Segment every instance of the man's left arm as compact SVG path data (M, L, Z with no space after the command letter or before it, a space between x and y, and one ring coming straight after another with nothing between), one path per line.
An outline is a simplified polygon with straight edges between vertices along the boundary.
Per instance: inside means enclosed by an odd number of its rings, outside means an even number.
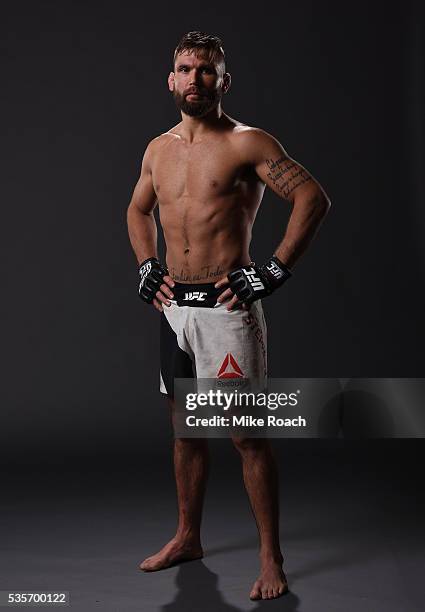
M278 195L293 206L284 237L273 253L278 259L291 269L310 244L330 207L330 200L320 185L304 167L289 156L279 142L269 134L260 130L254 129L248 145L248 151L256 172L260 179Z
M303 166L290 157L275 138L263 131L256 128L248 128L240 133L239 144L242 164L254 168L259 178L279 196L292 205L292 210L284 236L270 260L260 267L245 266L229 273L227 277L216 283L215 287L229 287L219 296L218 301L230 299L226 308L230 310L240 301L244 309L248 309L251 302L271 293L291 276L291 269L302 254L308 247L330 207L330 200L320 185Z

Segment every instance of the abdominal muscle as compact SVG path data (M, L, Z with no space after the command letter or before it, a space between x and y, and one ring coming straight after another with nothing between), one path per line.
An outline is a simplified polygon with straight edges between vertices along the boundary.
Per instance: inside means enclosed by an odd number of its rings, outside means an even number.
M166 261L169 272L174 281L184 283L215 283L236 268L250 263L249 247L253 222L251 211L241 206L226 206L223 201L219 208L187 202L185 206L181 205L160 207L160 217L167 249Z

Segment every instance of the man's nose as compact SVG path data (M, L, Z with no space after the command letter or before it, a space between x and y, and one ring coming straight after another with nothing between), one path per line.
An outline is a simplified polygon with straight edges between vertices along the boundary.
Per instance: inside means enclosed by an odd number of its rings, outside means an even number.
M189 84L195 84L199 82L200 74L200 72L194 69L192 71L190 75L190 79Z

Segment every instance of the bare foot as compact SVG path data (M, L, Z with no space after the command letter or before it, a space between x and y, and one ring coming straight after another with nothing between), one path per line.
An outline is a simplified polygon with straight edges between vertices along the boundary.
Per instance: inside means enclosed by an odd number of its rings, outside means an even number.
M140 569L144 571L158 571L169 567L175 563L181 561L199 559L203 557L203 551L200 544L194 544L173 538L170 542L165 545L158 553L145 559L139 566Z
M266 561L261 563L261 570L260 575L254 584L250 594L250 600L270 599L277 598L284 594L288 591L288 586L285 574L284 574L281 563L274 561Z

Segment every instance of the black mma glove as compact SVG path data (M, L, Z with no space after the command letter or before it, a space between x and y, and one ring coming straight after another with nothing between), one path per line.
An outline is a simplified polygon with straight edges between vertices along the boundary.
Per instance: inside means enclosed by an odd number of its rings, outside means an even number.
M161 265L157 258L152 257L147 259L140 264L139 271L140 279L138 292L141 299L150 304L152 303L160 287L163 283L163 277L169 274L167 268Z
M289 269L274 255L267 263L258 268L255 264L236 269L228 274L229 287L238 298L242 302L249 304L255 301L271 294L274 290L280 286L292 275Z

